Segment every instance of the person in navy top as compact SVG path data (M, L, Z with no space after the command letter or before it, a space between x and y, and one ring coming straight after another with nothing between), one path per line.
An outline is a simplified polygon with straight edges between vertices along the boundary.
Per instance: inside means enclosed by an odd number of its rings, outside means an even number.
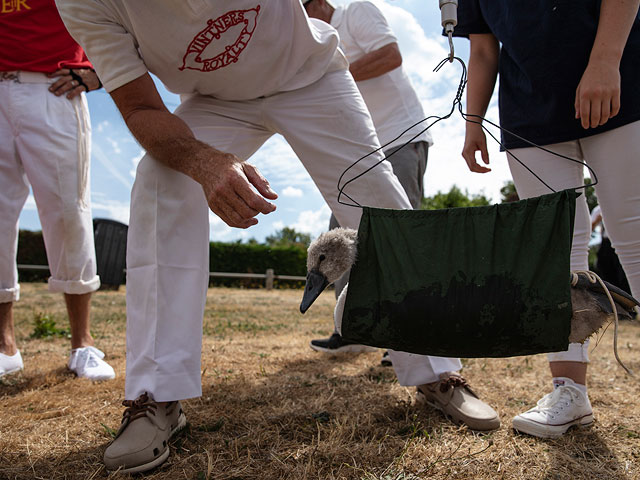
M640 63L640 18L637 11L640 0L529 1L517 0L460 0L454 35L468 37L470 41L467 93L467 114L484 116L499 73L499 107L501 127L514 134L502 132L502 141L519 197L524 198L550 193L549 186L555 190L580 187L583 183L583 166L533 146L527 140L555 153L586 162L596 173L598 182L595 187L611 239L627 275L633 296L640 296L640 194L637 187L640 174ZM570 344L568 351L549 354L554 389L533 408L513 418L513 427L518 431L545 438L558 437L575 425L587 426L594 421L586 386L588 354L586 344ZM481 173L490 172L486 138L480 123L467 122L465 142L462 155L471 171ZM589 211L583 194L578 200L571 257L571 270L588 270ZM475 158L479 151L481 163Z

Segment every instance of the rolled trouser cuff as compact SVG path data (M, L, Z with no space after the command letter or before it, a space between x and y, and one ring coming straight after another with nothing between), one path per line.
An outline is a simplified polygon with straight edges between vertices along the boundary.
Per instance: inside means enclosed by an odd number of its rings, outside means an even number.
M440 380L440 374L447 372L458 372L462 367L460 359L456 358L429 356L389 350L389 354L400 385L405 386L416 386L425 384L435 382Z
M0 303L6 303L18 301L20 296L20 287L18 284L15 288L10 288L0 289Z
M58 292L68 294L79 295L93 292L99 289L100 285L100 281L99 276L95 275L92 279L87 281L81 280L60 280L49 277L48 281L49 292Z
M547 356L549 362L557 362L564 361L585 363L589 363L588 350L589 341L588 340L583 343L570 343L567 351L550 353Z

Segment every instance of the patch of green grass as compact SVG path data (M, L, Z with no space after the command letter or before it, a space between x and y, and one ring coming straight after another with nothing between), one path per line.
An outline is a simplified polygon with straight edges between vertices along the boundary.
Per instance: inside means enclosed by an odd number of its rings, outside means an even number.
M631 438L636 439L640 438L640 432L635 431L624 427L622 426L618 426L617 431L621 433L628 438Z
M104 429L108 436L113 439L114 438L116 437L117 431L114 429L108 426L103 423L100 423L100 424Z
M370 381L374 383L381 384L391 384L397 382L397 378L393 371L383 371L371 368L369 372L365 374L365 378Z
M34 329L30 335L30 338L39 338L64 337L68 337L69 333L67 330L56 327L56 322L51 315L40 312L35 314L34 313L33 321Z

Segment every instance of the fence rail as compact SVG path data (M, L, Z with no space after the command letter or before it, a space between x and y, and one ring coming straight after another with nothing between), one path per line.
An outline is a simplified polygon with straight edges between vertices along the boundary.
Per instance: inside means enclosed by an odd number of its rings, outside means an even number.
M284 275L276 275L273 269L267 269L265 273L244 273L222 272L210 272L208 277L223 278L265 278L265 288L270 291L273 287L273 283L275 280L296 281L305 281L306 277L302 276ZM50 267L42 265L38 265L18 264L17 267L20 270L35 270L48 271Z

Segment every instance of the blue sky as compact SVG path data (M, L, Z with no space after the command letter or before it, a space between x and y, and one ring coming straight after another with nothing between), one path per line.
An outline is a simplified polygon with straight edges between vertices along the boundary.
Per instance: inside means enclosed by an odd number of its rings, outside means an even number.
M245 230L229 228L214 215L210 215L210 236L212 240L231 241L254 238L262 242L265 237L286 226L317 236L327 228L330 211L308 175L284 140L279 136L274 136L249 160L267 177L279 197L276 211L266 216L260 214L258 225ZM403 57L403 63L417 91L427 115L443 115L449 111L459 82L460 68L455 64L446 66L436 74L432 70L448 53L447 40L441 36L440 15L437 1L411 0L375 1L384 13L397 37ZM91 180L93 216L97 218L109 218L128 223L130 190L133 184L136 166L144 152L129 133L111 99L104 89L88 94L93 133ZM440 191L447 191L455 184L471 193L482 193L499 202L499 189L510 177L504 156L492 141L490 148L493 172L482 175L469 172L460 154L464 139L464 122L456 116L438 124L432 130L435 143L430 150L425 182L425 195L432 195ZM20 218L20 229L39 230L40 226L34 201L31 195ZM466 61L468 57L468 40L454 39L456 54ZM168 107L172 110L180 103L178 97L168 92L159 84L161 93ZM497 123L497 108L495 98L486 116ZM335 4L345 4L350 2L337 0Z

